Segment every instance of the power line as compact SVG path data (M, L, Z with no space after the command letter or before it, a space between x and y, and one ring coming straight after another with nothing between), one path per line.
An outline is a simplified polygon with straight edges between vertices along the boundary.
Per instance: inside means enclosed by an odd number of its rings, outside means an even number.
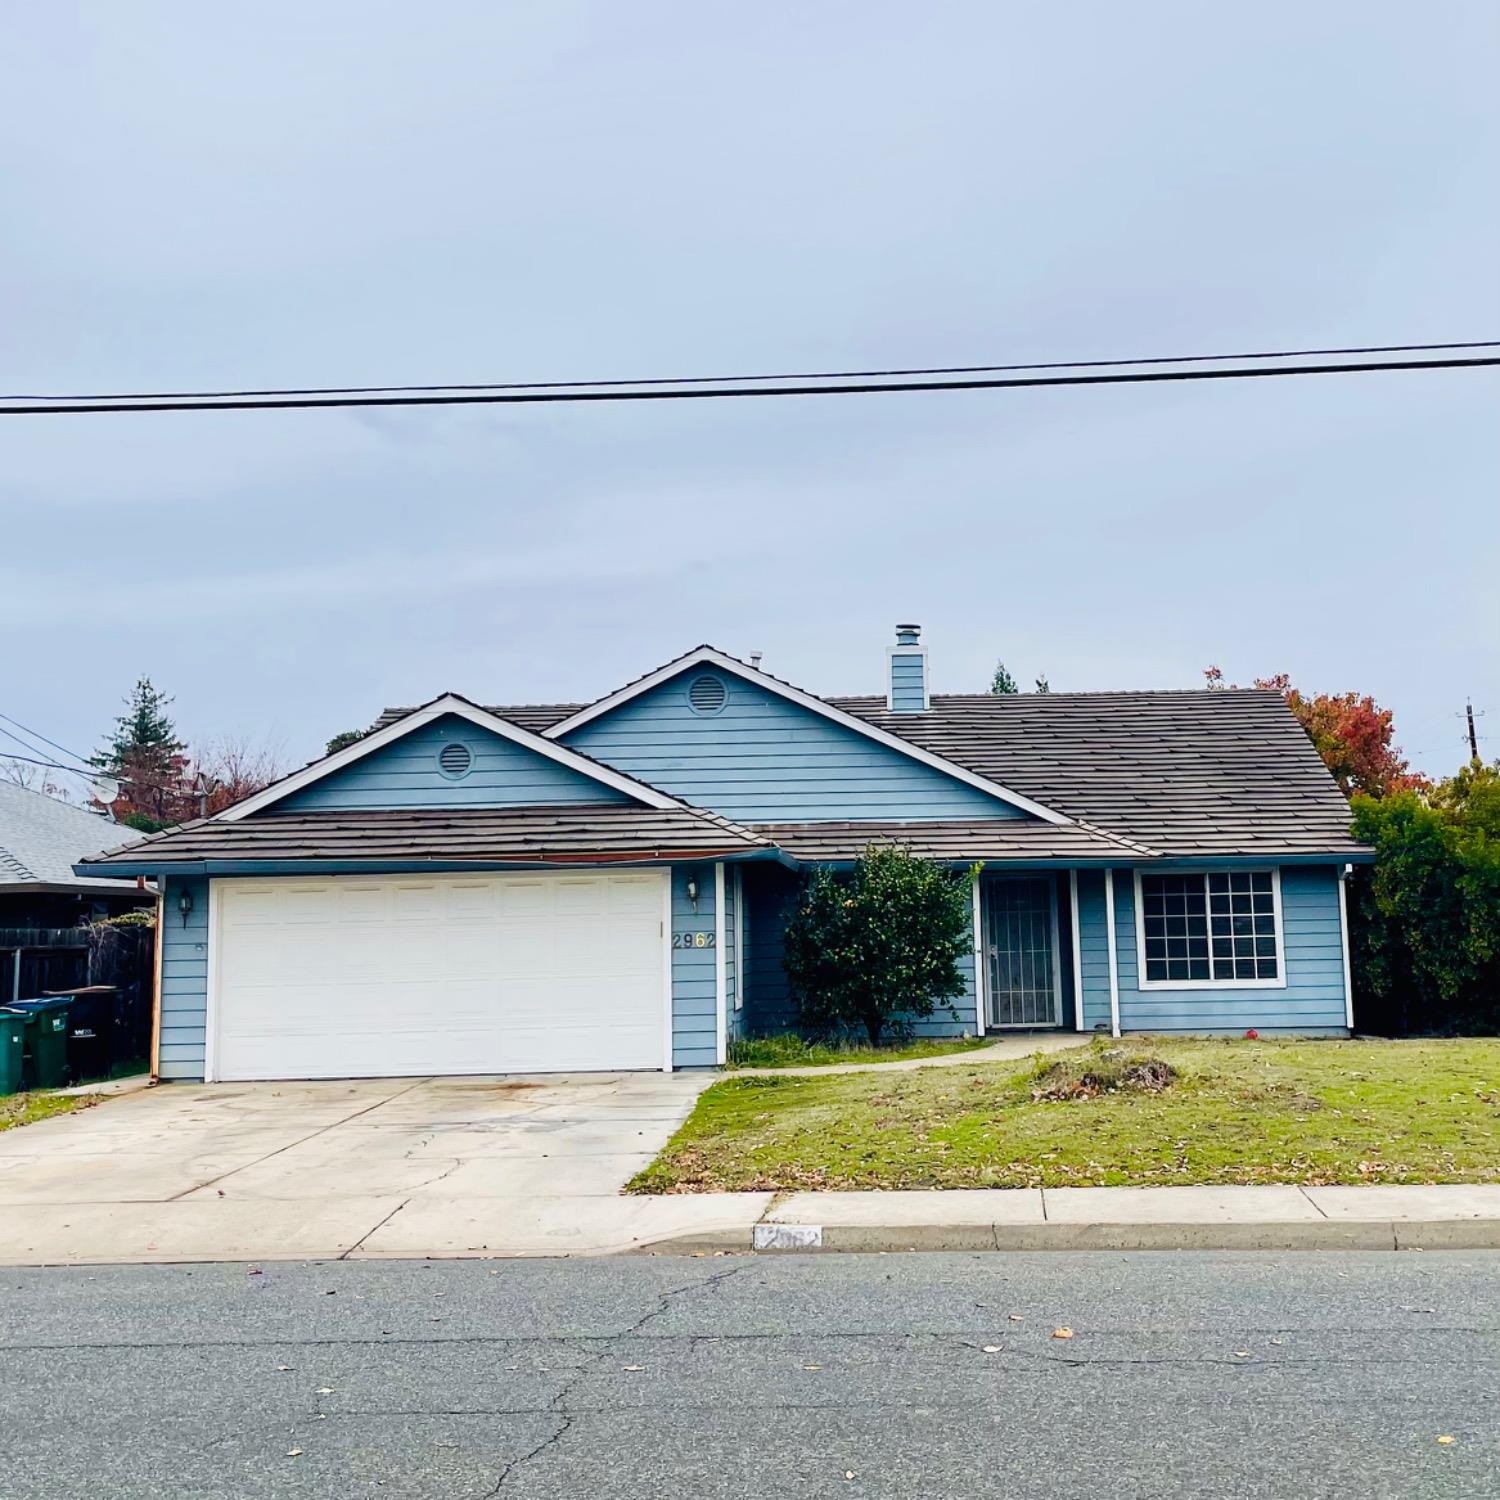
M19 754L6 750L0 750L0 760L18 761L24 763L57 770L69 772L76 775L90 775L79 771L77 768L51 761Z
M141 401L222 400L233 398L536 390L666 386L902 378L1114 367L1424 352L1500 347L1499 340L1283 350L1195 356L1170 356L934 367L897 368L689 377L482 383L406 384L347 387L260 388L207 391L159 391L62 395L0 395L0 401L49 403Z
M1123 373L988 379L901 381L761 386L631 389L557 389L451 394L353 395L309 399L305 397L162 400L126 400L108 404L70 400L48 405L0 405L0 415L43 415L190 411L570 403L907 393L1245 379L1386 371L1445 370L1500 365L1500 356L1406 361L1374 361L1312 365L1245 367L1204 370L1158 370Z
M10 724L32 738L68 756L83 766L87 763L86 758L52 740L10 716L0 711L0 719Z

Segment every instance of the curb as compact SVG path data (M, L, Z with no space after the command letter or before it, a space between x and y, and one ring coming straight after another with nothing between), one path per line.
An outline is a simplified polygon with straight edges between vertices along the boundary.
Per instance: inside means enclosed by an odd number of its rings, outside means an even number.
M1376 1220L1337 1221L1162 1223L1078 1223L938 1225L800 1225L767 1223L718 1233L697 1233L640 1246L636 1252L660 1255L858 1253L919 1251L994 1252L1071 1251L1215 1251L1238 1250L1303 1251L1399 1251L1500 1249L1500 1219L1406 1221Z

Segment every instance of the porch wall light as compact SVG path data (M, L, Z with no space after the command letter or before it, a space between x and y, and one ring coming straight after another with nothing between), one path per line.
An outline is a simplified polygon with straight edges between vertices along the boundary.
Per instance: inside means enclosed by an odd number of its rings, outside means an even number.
M193 909L193 899L190 891L184 888L180 893L178 901L178 906L184 929L186 926L188 917Z
M698 885L695 877L689 876L687 880L685 889L687 898L696 912L698 904Z

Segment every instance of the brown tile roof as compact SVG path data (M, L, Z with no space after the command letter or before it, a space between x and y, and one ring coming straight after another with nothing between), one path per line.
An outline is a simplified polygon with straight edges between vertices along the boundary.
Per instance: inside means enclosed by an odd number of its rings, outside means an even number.
M272 861L293 860L566 862L596 857L608 861L723 857L771 847L766 839L717 815L697 810L661 810L627 805L576 804L525 808L436 810L429 809L326 811L293 814L270 811L236 821L200 820L80 862L92 866L134 867L220 861Z
M1024 694L936 694L925 713L891 713L880 695L831 697L826 702L1102 832L1138 842L1166 857L1237 855L1268 858L1326 854L1335 857L1365 852L1349 835L1349 808L1301 727L1274 690L1221 690ZM496 706L489 711L539 733L586 704ZM405 711L387 710L381 725Z
M871 843L895 842L924 857L947 861L982 860L986 861L1082 859L1131 863L1151 856L1152 851L1132 842L1114 838L1080 824L1055 824L1029 819L992 819L959 822L939 821L878 822L864 821L753 825L755 830L794 858L811 863L853 860Z
M935 695L926 714L892 714L880 697L851 697L829 702L1035 800L1110 833L1139 841L1168 856L1353 854L1363 850L1349 835L1349 806L1281 696L1272 690Z

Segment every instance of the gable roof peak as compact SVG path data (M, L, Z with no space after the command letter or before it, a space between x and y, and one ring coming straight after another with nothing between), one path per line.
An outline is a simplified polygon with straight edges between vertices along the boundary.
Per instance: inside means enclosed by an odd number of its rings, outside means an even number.
M767 688L782 697L905 756L922 763L1047 822L1063 824L1072 821L1056 811L873 722L850 713L831 702L710 645L704 643L541 730L543 738L556 741L695 665L707 664Z
M446 714L456 715L479 727L629 796L637 802L656 809L680 809L686 804L569 746L561 745L498 715L461 694L449 691L415 708L338 751L318 759L218 814L216 821L234 822L272 805Z

